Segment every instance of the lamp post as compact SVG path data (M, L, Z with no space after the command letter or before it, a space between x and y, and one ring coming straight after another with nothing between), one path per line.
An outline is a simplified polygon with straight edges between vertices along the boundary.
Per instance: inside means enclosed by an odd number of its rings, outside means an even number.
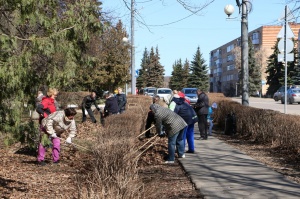
M249 106L249 78L248 59L248 13L250 9L249 6L252 4L247 0L242 0L242 3L240 3L240 0L236 0L237 5L242 12L241 15L241 39L242 43L241 54L241 62L242 82L242 105ZM232 5L227 5L224 9L225 13L229 16L234 12L234 9Z
M134 96L136 93L136 85L135 68L135 55L134 38L134 0L131 0L131 39L130 43L131 49L131 92ZM129 43L128 38L124 37L122 42Z
M135 55L134 38L134 0L131 0L131 91L132 95L135 95L136 93L136 86L135 69Z

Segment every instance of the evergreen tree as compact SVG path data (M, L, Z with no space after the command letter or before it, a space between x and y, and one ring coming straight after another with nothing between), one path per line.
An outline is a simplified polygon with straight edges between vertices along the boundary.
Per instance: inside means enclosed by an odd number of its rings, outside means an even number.
M278 40L272 49L274 49L272 56L271 54L267 61L268 64L266 69L266 73L268 74L266 78L267 80L266 84L270 85L269 86L267 91L267 95L271 95L271 96L278 90L281 85L280 80L280 78L284 76L284 67L282 63L283 62L278 62L278 55L279 51L277 45L278 47Z
M21 135L21 117L25 108L24 103L29 108L33 108L35 96L37 91L41 85L46 85L50 87L56 87L60 90L73 84L76 76L77 67L86 67L87 69L92 65L94 58L87 53L87 45L92 35L101 35L102 24L99 20L101 3L97 1L77 1L71 2L62 0L58 1L51 0L47 1L6 1L0 0L0 7L1 12L0 19L0 80L2 85L0 95L0 131L5 132L12 132L19 136Z
M261 71L261 66L256 63L255 52L252 42L253 41L249 38L248 43L249 49L248 54L249 54L248 58L249 74L249 93L256 93L256 91L260 91L261 89L261 74L260 69Z
M209 79L207 65L205 64L205 60L203 59L202 54L200 51L200 47L198 47L196 53L195 53L193 61L191 61L191 67L190 69L191 73L188 80L188 87L192 87L199 88L204 91L208 91L209 85Z
M188 86L188 80L190 73L189 75L190 69L190 65L188 59L186 59L184 64L183 67L182 81L182 85L181 88L189 87Z
M139 77L137 79L137 88L139 88L146 87L148 83L147 84L149 77L149 73L148 69L149 61L149 51L148 53L147 48L145 48L143 55L143 57L141 61L141 69L139 71Z
M300 85L300 69L299 60L299 56L296 56L300 54L299 53L297 49L298 48L295 48L293 54L294 52L295 57L294 55L293 70L291 73L292 76L291 81L293 85ZM294 42L298 42L298 44L299 46L299 42L297 41Z
M180 90L184 87L182 87L183 77L183 66L180 58L177 62L176 60L175 63L173 65L173 70L171 74L172 76L170 77L169 88L171 88L173 90Z
M103 89L111 91L115 90L118 86L124 87L125 83L130 79L130 44L124 44L123 39L124 37L128 37L121 21L120 21L114 26L106 27L100 39L100 46L93 46L92 50L98 51L96 54L97 59L95 59L92 65L89 70L85 70L85 68L81 68L81 74L85 73L85 78L84 80L85 84L89 83L84 87L91 88L95 88L96 85ZM95 42L95 44L99 45L99 42Z
M280 87L285 85L285 67L283 63L282 62L278 62L278 53L279 55L278 44L279 40L278 40L273 48L274 50L273 54L270 56L267 62L268 64L266 71L267 75L268 73L267 79L267 83L269 86L267 93L267 95L271 95L272 96ZM297 62L297 58L295 58L294 61L290 62L287 63L287 86L296 84L298 83L299 71L298 66L295 65L295 62Z
M159 88L159 87L163 87L164 83L164 69L162 65L161 65L159 61L160 59L158 49L158 47L157 46L155 53L153 47L152 46L149 57L149 61L148 68L149 78L147 82L147 86L151 86Z

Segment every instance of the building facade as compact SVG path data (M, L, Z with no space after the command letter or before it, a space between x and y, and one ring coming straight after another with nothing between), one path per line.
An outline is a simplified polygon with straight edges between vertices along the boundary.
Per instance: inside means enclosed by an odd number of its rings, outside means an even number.
M221 92L228 96L239 96L241 92L241 85L239 85L239 72L241 68L241 61L240 48L236 48L241 46L241 38L239 37L215 49L210 52L210 61L209 65L210 69L210 92ZM248 33L248 38L251 39L254 48L256 52L256 61L261 67L261 85L260 94L265 95L268 87L266 84L266 78L267 74L265 73L267 65L267 60L269 56L273 54L274 49L272 49L276 43L278 34L283 26L262 26ZM300 28L300 24L292 23L288 23L293 32L296 38L298 38L298 33ZM248 93L251 95L255 95L257 93Z

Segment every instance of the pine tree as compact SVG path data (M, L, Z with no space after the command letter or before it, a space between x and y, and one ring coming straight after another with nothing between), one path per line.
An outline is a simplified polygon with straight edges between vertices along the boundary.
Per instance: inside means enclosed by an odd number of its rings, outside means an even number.
M176 60L175 63L173 65L173 70L171 74L172 75L170 79L169 86L172 90L180 90L184 87L182 87L183 77L183 66L180 58L177 62Z
M272 55L270 55L267 61L268 64L266 69L266 73L268 74L266 78L267 80L266 84L270 85L269 86L266 94L272 96L279 88L281 86L280 79L281 78L284 76L284 67L282 63L283 62L278 62L278 55L279 51L277 45L278 47L278 41L277 41L273 48L274 50Z
M200 47L198 47L196 53L195 53L193 61L191 61L191 67L190 69L191 73L188 80L188 87L192 87L199 88L204 91L208 91L209 85L209 79L207 65L205 64L205 60L203 59L202 54L200 51Z
M294 54L294 63L293 61L294 67L293 65L294 69L292 73L292 77L291 80L293 85L300 85L300 70L299 59L299 55L298 57L299 53L298 50L295 48L293 52ZM297 40L298 44L299 46L299 43Z
M146 86L151 86L159 88L159 87L163 87L164 83L164 67L160 64L159 60L160 60L158 49L158 47L157 46L155 53L153 48L152 46L149 57L148 71L149 73L148 85Z
M267 83L269 86L267 93L267 94L272 96L280 87L285 85L285 67L283 63L282 62L278 62L278 57L277 59L279 52L278 47L277 47L279 40L278 40L274 47L273 46L274 51L272 55L270 56L268 60L268 64L266 72L266 73L270 74L267 77ZM296 84L299 82L298 78L300 73L299 72L299 68L295 64L296 61L297 63L297 58L295 58L294 61L290 62L287 63L287 86Z
M256 63L255 52L251 39L250 38L248 43L249 49L248 54L249 54L248 58L249 68L249 93L256 93L256 91L260 91L261 89L261 74L260 69L261 71L261 66Z
M147 87L146 86L148 85L149 73L148 69L149 61L149 51L148 53L147 48L145 48L143 55L143 57L141 61L141 69L139 71L139 77L137 79L137 88Z
M184 64L183 67L182 82L181 88L189 87L188 86L188 80L190 73L189 75L190 69L190 65L188 59L186 59Z

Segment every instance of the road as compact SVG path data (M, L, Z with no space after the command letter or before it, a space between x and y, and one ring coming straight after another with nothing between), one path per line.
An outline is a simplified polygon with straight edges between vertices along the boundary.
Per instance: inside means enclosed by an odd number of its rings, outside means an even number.
M284 113L284 104L281 104L281 101L274 101L274 99L270 98L264 98L250 97L249 100L249 106L262 109L268 109L278 111L282 113ZM289 114L296 115L300 115L300 105L296 103L292 104L287 104L287 109L286 113ZM235 97L237 98L230 98L234 101L241 103L241 98Z

